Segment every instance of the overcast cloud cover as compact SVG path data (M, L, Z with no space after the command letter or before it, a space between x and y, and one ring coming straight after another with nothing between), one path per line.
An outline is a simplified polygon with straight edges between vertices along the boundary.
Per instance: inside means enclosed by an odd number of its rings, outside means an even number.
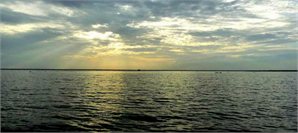
M88 1L78 0L36 0L32 1L26 0L1 0L0 4L1 12L1 68L111 68L134 69L297 69L297 43L298 39L297 28L297 0L149 0L145 1L129 0L92 0Z

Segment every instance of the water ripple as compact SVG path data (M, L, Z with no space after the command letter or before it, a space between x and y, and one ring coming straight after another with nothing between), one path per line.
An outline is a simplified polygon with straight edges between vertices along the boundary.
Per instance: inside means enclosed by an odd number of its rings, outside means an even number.
M52 131L210 131L217 132L224 131L239 132L262 131L268 132L285 131L297 131L297 73L271 73L229 72L220 74L209 72L75 72L53 71L2 71L1 78L1 131L43 131L47 132Z

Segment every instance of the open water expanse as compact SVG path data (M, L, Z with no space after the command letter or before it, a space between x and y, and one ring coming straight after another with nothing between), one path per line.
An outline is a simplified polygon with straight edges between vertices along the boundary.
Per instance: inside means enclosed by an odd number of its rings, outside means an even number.
M1 130L4 131L263 131L270 132L275 131L282 132L286 131L297 132L297 72L225 72L221 73L209 72L185 71L84 71L40 71L18 70L1 70Z

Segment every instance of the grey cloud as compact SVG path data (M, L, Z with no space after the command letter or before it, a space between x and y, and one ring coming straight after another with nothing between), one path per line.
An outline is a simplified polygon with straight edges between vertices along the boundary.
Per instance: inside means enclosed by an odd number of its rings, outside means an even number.
M248 40L254 41L257 40L255 41L264 40L275 38L278 37L276 35L268 33L264 34L259 34L251 35L246 38Z
M258 42L262 44L273 45L278 45L291 44L295 45L296 44L297 46L297 40L284 38L282 38L274 39L276 38L269 40L262 41Z
M15 35L2 35L2 50L15 49L15 50L18 49L20 50L26 48L31 48L36 47L32 44L35 44L41 41L47 40L58 36L62 34L52 29L42 29L37 31Z
M189 34L196 36L208 36L213 35L217 36L228 37L236 35L243 35L248 32L244 31L246 33L243 33L243 31L241 31L225 28L221 28L223 29L220 29L213 31L196 32L192 32Z
M172 0L170 1L166 1L166 2L162 1L156 2L145 1L145 7L149 9L154 16L161 16L176 17L178 16L183 17L187 16L188 17L199 17L203 19L209 18L209 17L214 15L223 14L227 16L225 17L233 16L237 16L241 15L242 17L243 15L256 17L247 12L240 6L241 1L223 2L219 0Z
M288 32L274 32L276 33L272 33L256 34L252 34L245 37L247 38L245 38L247 41L259 44L263 44L272 45L279 44L277 45L284 44L289 44L294 43L298 41L298 39L292 39L288 37L294 33Z
M43 0L43 1L48 3L60 5L68 7L72 7L77 8L81 7L86 4L92 4L92 1L80 0L74 0L76 1L70 0Z
M152 52L157 51L158 48L125 48L124 50L128 51L139 52Z
M7 9L3 9L5 8L1 9L1 21L2 23L13 24L28 23L44 21L43 18L44 17L38 17L25 14L11 11Z
M145 43L150 43L147 41L148 42L143 42L144 40L140 38L137 37L140 36L146 33L148 31L144 29L139 29L128 27L124 25L125 26L122 26L114 30L113 31L118 34L120 34L124 41L127 45L143 45ZM150 44L152 44L151 42Z

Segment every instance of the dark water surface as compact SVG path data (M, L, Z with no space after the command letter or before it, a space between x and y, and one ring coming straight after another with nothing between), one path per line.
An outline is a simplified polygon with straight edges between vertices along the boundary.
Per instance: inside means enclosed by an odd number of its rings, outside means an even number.
M223 72L222 74L211 72L136 72L80 71L17 71L1 70L1 127L2 131L268 131L297 131L297 72Z

